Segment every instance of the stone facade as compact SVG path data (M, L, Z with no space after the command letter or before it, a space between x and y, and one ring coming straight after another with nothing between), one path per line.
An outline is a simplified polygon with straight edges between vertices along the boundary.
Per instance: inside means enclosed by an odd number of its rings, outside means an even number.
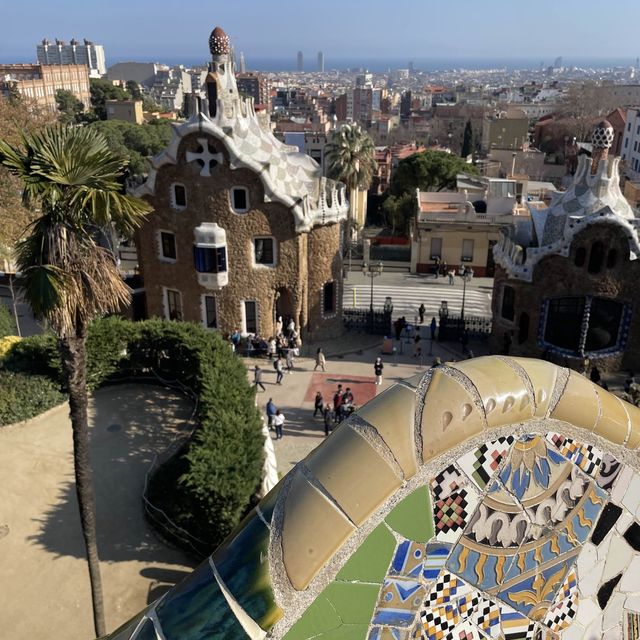
M348 209L344 186L322 177L321 169L312 159L283 144L259 126L251 100L238 96L224 32L218 30L211 49L213 62L206 80L209 99L196 103L196 114L186 123L176 128L170 147L153 160L153 168L146 182L136 193L146 198L154 209L137 235L140 268L146 291L148 315L201 323L227 334L237 329L267 338L275 333L276 317L292 318L306 339L320 340L336 336L342 331L341 304L342 281L341 228Z

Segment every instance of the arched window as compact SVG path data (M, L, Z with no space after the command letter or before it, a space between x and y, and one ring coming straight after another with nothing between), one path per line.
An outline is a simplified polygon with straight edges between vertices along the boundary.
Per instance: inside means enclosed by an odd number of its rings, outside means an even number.
M595 274L599 273L601 269L604 256L604 247L602 241L597 241L592 244L590 253L589 257L588 270L589 273Z
M574 262L575 266L580 267L584 266L586 258L586 250L584 247L580 247L576 250Z
M611 248L608 253L607 257L607 261L606 265L608 269L614 268L616 264L617 260L617 251L615 248Z
M521 344L527 341L528 337L529 329L529 316L527 312L522 312L519 317L518 332L518 343Z

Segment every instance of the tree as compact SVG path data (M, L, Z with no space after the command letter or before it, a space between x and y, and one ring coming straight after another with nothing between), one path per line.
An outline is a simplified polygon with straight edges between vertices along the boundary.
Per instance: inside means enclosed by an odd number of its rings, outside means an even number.
M393 235L397 231L406 236L408 235L411 227L411 223L416 213L416 199L414 193L408 192L396 197L392 195L386 198L382 205L386 220L387 225L391 227Z
M91 586L95 630L98 637L105 634L104 612L95 522L95 499L91 474L87 409L86 344L89 322L96 316L119 311L129 300L129 290L120 276L113 254L97 244L96 236L100 230L113 229L124 235L131 235L148 209L147 205L134 197L122 194L118 180L123 173L125 162L110 151L106 139L90 127L56 127L24 136L20 147L0 140L0 163L22 181L24 203L39 207L39 215L30 226L26 236L16 247L17 266L23 273L23 291L36 316L47 321L56 336L64 380L68 393L73 436L76 489Z
M470 120L467 120L464 131L461 155L462 158L466 158L472 153L473 149L473 138L472 125Z
M143 96L138 83L132 80L128 80L125 84L126 90L129 94L133 100L142 100Z
M457 174L462 172L471 173L477 173L477 170L463 159L453 154L441 151L427 150L412 155L400 161L392 178L390 190L392 194L399 195L419 189L425 191L439 191L445 189L455 189Z
M84 113L84 104L77 98L73 92L65 89L60 89L56 91L55 98L59 114L58 120L64 124L74 124L82 121Z
M373 142L370 136L356 125L345 125L336 132L331 142L327 144L326 151L329 164L329 176L346 184L350 194L349 225L354 218L356 199L356 190L369 188L374 174L376 170L375 153Z
M122 87L115 85L110 81L105 79L90 79L90 85L91 103L97 117L101 120L107 120L106 100L126 100L130 99L130 95Z

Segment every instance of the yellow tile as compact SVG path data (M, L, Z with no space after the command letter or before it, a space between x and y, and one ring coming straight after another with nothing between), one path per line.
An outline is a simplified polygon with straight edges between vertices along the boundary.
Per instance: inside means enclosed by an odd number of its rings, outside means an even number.
M531 381L533 387L536 406L535 409L535 416L540 417L545 417L547 413L557 378L559 368L555 365L545 361L536 359L517 357L510 358L523 368Z
M625 408L630 418L630 432L628 441L626 444L627 448L634 449L640 447L640 408L625 402L623 402Z
M530 396L523 381L514 369L498 358L492 357L481 357L452 365L470 378L481 396L486 414L489 428L525 421L533 417L533 407Z
M391 467L361 435L345 423L338 429L324 445L314 450L304 461L307 466L349 517L359 526L403 483Z
M390 448L403 471L406 479L411 477L417 472L414 431L416 396L415 391L401 385L394 385L363 406L357 413L363 419L376 428L379 434Z
M318 490L309 483L299 471L295 475L286 498L282 528L282 544L284 565L291 583L296 590L303 590L317 574L355 529L345 516Z
M484 418L474 403L471 395L460 383L440 370L436 370L433 374L426 396L422 417L421 430L423 446L423 458L425 462L483 430L485 425Z
M594 386L601 402L601 412L600 417L596 425L594 432L616 444L623 444L627 438L629 430L629 417L621 400L613 394L595 385Z
M567 384L559 400L550 415L551 418L561 420L592 432L599 417L599 402L595 385L578 373L571 370Z

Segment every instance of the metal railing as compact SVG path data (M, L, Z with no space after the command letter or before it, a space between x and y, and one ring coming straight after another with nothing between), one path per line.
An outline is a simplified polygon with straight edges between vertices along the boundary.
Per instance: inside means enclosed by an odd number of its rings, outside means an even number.
M348 331L352 331L369 333L373 335L391 335L392 328L391 321L391 312L373 309L373 315L369 309L347 308L343 308L343 324Z

